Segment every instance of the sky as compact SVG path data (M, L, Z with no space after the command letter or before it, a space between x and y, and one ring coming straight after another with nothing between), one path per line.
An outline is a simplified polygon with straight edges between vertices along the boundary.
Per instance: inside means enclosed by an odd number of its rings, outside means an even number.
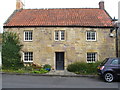
M48 8L99 8L99 5L98 4L101 0L21 0L24 4L25 5L24 8L27 9L32 9L35 8L33 9L37 8L35 9ZM16 0L0 0L0 13L1 11L0 16L0 33L3 32L3 24L13 12L16 8ZM118 18L118 3L120 0L103 0L101 1L104 1L105 9L113 19L115 17Z

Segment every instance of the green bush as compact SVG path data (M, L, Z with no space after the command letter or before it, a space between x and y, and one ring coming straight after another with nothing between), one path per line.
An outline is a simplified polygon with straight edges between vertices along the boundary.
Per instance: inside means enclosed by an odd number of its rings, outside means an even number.
M68 64L67 70L71 72L73 72L79 74L97 74L97 67L100 63L101 62L91 63L80 62L77 62L73 63L69 65Z
M22 47L22 45L20 43L19 39L18 34L10 32L4 32L2 35L2 68L7 69L11 69L18 70L20 68L24 66L21 60L21 56L20 51Z
M34 70L33 69L33 67L31 66L24 66L23 70L30 71Z
M32 71L32 73L43 74L43 73L47 73L48 71L44 69L40 69L40 71L36 70Z
M43 69L47 69L45 68L51 69L51 66L49 64L45 64L43 67Z

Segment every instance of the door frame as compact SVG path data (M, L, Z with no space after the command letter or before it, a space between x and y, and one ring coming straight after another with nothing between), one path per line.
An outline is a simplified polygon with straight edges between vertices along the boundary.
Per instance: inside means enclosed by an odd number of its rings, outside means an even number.
M54 54L54 70L58 70L56 68L56 53L59 52L57 53L63 52L64 54L64 71L65 69L65 51L55 51Z

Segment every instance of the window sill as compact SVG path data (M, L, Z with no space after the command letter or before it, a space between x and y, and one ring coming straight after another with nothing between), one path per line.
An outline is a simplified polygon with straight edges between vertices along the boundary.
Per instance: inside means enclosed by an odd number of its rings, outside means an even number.
M24 40L24 42L33 42L33 40Z
M25 63L33 63L33 61L22 61Z
M53 41L60 42L64 42L66 40L55 40Z
M97 40L85 40L88 42L97 42Z
M87 61L87 63L95 63L97 61Z

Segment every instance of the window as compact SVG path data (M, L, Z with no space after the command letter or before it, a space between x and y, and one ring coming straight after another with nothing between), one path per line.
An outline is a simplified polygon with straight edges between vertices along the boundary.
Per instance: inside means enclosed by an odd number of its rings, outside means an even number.
M60 35L61 33L61 38L59 39L64 40L65 40L64 36L65 38L65 31L61 31Z
M59 31L55 31L55 40L59 40Z
M86 35L87 41L96 41L96 32L94 31L87 31Z
M63 31L55 31L55 40L58 41L64 41L65 39L65 31L61 30Z
M113 65L118 65L118 59L114 59L111 63Z
M97 53L87 53L87 62L90 63L95 62L97 58L96 54L97 56Z
M33 62L33 52L25 52L24 55L24 62Z
M24 34L24 41L32 41L32 31L25 31Z

